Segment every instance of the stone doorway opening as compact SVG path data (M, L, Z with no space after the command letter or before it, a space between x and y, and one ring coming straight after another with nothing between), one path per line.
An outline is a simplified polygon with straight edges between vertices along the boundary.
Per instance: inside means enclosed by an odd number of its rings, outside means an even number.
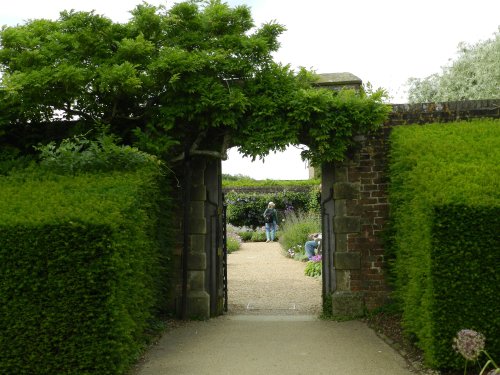
M239 250L228 255L227 279L228 283L228 314L271 315L320 315L322 307L322 278L312 278L304 274L306 263L291 258L286 256L286 251L278 241L270 243L255 241L242 242ZM252 162L249 158L245 158L233 149L228 152L229 159L222 162L222 171L226 177L238 179L249 178L261 184L265 180L273 180L273 184L267 186L232 189L233 193L237 191L245 194L280 194L287 190L285 186L273 189L280 180L306 180L314 178L314 173L307 163L301 160L300 153L306 146L289 146L286 151L278 153L272 153L264 161L258 160ZM284 210L280 210L278 226L281 230L282 224L281 219L285 219ZM256 229L261 234L262 229L260 225ZM225 187L224 191L232 191ZM262 211L267 207L263 204ZM229 204L234 204L230 198Z

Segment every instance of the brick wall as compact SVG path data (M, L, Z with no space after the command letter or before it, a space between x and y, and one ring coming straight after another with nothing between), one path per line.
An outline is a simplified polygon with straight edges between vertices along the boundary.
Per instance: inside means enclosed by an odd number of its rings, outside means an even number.
M335 243L333 266L335 270L336 288L333 297L333 312L344 316L347 312L342 310L348 294L350 301L359 301L353 305L360 309L365 306L369 311L382 305L389 295L389 288L385 278L385 270L384 247L382 239L382 231L386 228L389 215L389 206L387 193L388 185L388 165L389 137L391 129L395 126L464 120L475 118L500 118L500 100L479 100L471 101L409 105L394 105L392 114L387 122L379 132L368 137L360 137L360 149L343 162L334 164L333 183L335 213L333 219ZM351 304L347 313L356 313ZM334 301L337 295L341 304Z
M363 301L359 308L365 307L370 310L383 304L388 294L388 288L384 278L384 252L381 235L388 217L389 208L387 196L387 173L386 138L382 129L378 134L361 140L363 146L354 156L342 163L334 163L334 190L335 212L334 220L335 244L334 266L336 271L337 292L350 292L358 295L358 299Z

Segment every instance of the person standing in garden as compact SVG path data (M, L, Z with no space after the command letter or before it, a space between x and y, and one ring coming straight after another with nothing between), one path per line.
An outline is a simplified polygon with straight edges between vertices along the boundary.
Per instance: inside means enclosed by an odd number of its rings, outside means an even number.
M275 205L273 202L269 202L268 206L264 212L263 216L264 216L266 236L266 242L269 242L274 241L276 233L277 216L277 212L275 208L274 209Z

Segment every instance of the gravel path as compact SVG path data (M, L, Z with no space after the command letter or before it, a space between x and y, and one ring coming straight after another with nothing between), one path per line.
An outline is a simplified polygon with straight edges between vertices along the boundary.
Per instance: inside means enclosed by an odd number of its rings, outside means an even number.
M308 277L304 273L306 263L297 261L284 256L280 245L276 242L269 243L261 242L243 243L239 250L228 255L228 306L229 314L302 315L320 315L322 302L321 295L322 285L321 278Z

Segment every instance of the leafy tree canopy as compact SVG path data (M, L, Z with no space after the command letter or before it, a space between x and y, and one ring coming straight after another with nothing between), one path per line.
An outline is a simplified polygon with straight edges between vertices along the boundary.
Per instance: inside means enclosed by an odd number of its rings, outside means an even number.
M441 72L422 79L410 78L407 83L409 90L409 103L435 102L482 99L500 99L500 30L495 33L493 38L470 45L463 43L459 45L457 58L449 66L443 67Z
M255 158L264 156L274 150L282 150L289 144L306 144L311 148L302 155L315 163L342 159L355 134L369 132L383 122L390 110L383 102L384 91L368 92L336 91L313 88L317 76L303 69L297 71L273 61L272 53L279 49L278 37L285 31L285 27L272 21L256 28L247 5L232 7L218 0L204 2L193 0L176 4L169 8L142 3L133 10L129 22L121 24L93 12L62 11L58 20L32 20L23 25L2 28L0 32L0 68L2 75L0 98L0 129L11 129L13 124L78 124L86 130L106 126L123 141L171 162L182 160L188 155L208 155L224 158L228 147L238 146L242 153Z

